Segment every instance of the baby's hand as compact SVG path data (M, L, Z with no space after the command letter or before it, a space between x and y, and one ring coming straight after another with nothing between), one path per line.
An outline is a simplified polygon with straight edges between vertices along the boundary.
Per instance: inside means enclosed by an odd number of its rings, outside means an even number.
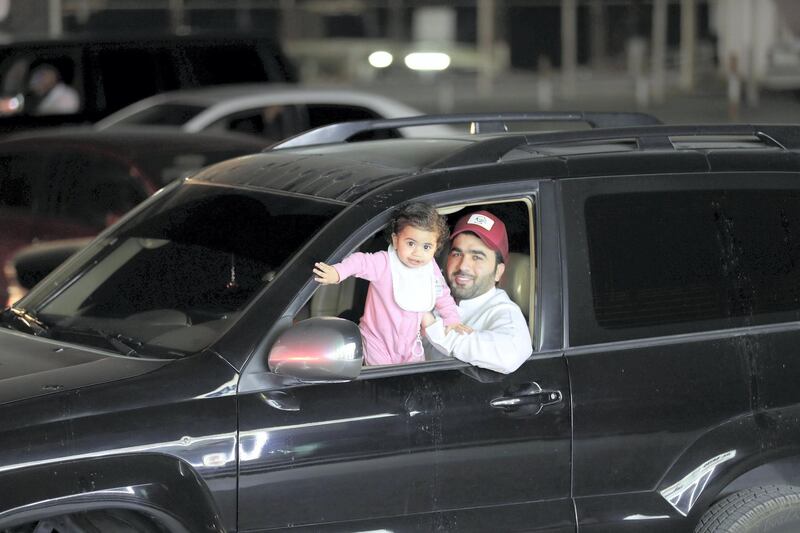
M453 330L460 334L468 334L473 332L474 330L470 327L462 323L457 323L446 327L446 334Z
M316 262L313 271L315 276L314 280L322 284L337 284L340 280L340 276L334 267L322 262Z
M436 320L435 316L430 312L425 312L422 317L421 323L423 327L427 327L434 323Z

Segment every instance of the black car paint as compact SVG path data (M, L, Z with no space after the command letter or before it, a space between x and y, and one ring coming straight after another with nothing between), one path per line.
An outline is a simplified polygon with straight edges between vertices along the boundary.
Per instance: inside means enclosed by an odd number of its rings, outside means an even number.
M32 516L25 509L47 509L54 503L77 510L94 495L179 516L189 530L259 530L291 526L310 531L382 528L398 531L441 529L471 531L502 530L576 531L608 531L688 531L716 496L754 468L780 459L790 466L782 474L796 480L800 471L784 458L797 454L797 395L786 379L799 371L784 358L796 347L797 325L786 324L572 348L564 336L568 269L564 261L562 190L551 178L602 173L603 167L633 174L658 162L659 173L693 173L697 181L714 170L705 154L664 152L628 164L622 156L591 156L434 172L380 187L336 218L284 268L232 328L208 350L182 360L156 363L148 372L84 387L74 385L0 406L3 503L0 520ZM536 353L518 372L486 382L464 373L469 367L457 361L441 361L394 369L366 369L358 380L343 384L303 385L276 378L264 370L269 345L313 289L309 274L314 259L342 257L367 231L356 231L402 199L421 197L455 202L535 194L537 199L538 284ZM531 380L562 392L564 401L535 414L512 415L490 408L487 401ZM719 464L685 518L660 493L714 457L731 450L737 452ZM301 409L285 412L269 402L272 391L286 393ZM26 355L41 341L1 330L2 343L12 336ZM715 159L727 170L736 167L736 153ZM121 500L108 494L128 491ZM795 157L788 166L798 171Z

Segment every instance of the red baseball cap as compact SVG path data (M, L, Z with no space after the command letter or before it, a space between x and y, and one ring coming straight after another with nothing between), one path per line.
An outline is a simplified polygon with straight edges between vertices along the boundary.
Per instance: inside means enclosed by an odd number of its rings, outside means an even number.
M501 220L488 211L482 210L464 216L457 222L451 234L451 240L455 238L458 234L465 232L471 232L478 236L487 246L493 250L500 252L504 262L508 262L508 239L505 225Z

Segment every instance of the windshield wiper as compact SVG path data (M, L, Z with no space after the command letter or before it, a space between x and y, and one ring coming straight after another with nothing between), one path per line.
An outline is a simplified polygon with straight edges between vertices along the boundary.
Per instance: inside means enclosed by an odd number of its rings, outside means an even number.
M125 356L132 357L140 357L140 356L136 349L141 347L144 343L118 333L108 333L101 329L89 328L89 332L94 333L101 337L120 353Z
M46 334L50 328L32 312L27 311L23 308L9 307L3 313L3 315L11 318L17 323L24 325L33 336L40 336Z

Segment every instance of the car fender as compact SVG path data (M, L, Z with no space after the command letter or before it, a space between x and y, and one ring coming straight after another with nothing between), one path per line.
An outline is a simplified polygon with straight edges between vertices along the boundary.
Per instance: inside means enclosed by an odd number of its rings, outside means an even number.
M731 480L758 465L762 462L760 441L755 417L749 413L725 421L704 432L685 449L658 483L654 491L682 516L693 516L716 500L719 493Z
M127 509L141 512L154 518L170 532L223 532L224 528L218 511L207 487L191 466L175 457L157 454L128 454L119 456L84 459L53 464L33 465L0 473L0 484L2 495L0 499L0 529L55 516L88 510L105 509Z

